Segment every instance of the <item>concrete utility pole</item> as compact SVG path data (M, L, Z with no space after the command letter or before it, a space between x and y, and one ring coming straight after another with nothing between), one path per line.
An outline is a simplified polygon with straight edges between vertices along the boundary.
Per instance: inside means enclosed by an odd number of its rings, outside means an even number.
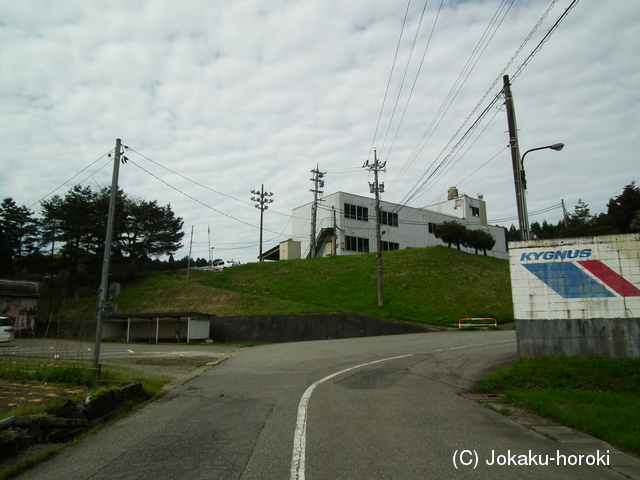
M264 192L264 186L262 183L260 191L254 190L250 192L256 196L250 198L253 201L258 203L254 206L261 211L260 220L260 229L259 252L259 262L263 262L262 248L263 234L263 215L264 211L268 209L268 204L273 203L273 199L269 198L275 195L271 192Z
M505 101L507 115L514 180L520 231L522 240L529 240L529 229L527 208L524 187L524 181L520 154L519 149L515 113L512 94L510 88L509 76L504 74L503 78Z
M567 211L565 205L564 199L561 199L562 206L563 212L563 216L564 224L565 228L568 228L568 216Z
M186 279L186 283L190 282L189 281L190 267L190 263L192 254L193 234L194 230L194 226L192 225L190 241L190 246L189 251L187 271Z
M93 369L99 373L100 369L99 357L101 341L102 321L109 306L107 304L109 281L110 258L117 196L118 185L119 169L121 154L121 140L117 138L116 143L111 188L111 192L104 249L102 274L97 311L96 333L94 353ZM123 160L126 161L126 156Z
M378 172L385 169L387 163L385 162L381 164L378 162L376 150L374 148L374 163L370 165L368 159L364 166L368 170L374 172L374 183L370 184L370 192L375 194L376 236L376 250L377 266L378 288L378 304L381 308L384 304L383 293L383 283L382 260L381 251L382 253L381 228L380 196L379 194L384 192L384 183L379 184L378 176Z
M314 195L314 200L312 205L311 218L310 244L309 257L313 259L316 255L316 231L318 199L318 194L322 194L324 192L319 189L324 187L324 182L322 179L327 172L319 172L319 166L317 165L316 169L311 171L315 176L310 180L314 183L314 188L310 190Z

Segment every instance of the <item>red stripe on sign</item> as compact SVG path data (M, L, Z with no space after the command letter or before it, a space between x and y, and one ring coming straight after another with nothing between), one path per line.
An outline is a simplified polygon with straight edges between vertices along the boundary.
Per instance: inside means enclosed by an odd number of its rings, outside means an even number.
M583 267L617 293L623 297L635 297L640 296L640 289L639 289L600 261L593 260L591 261L581 261L577 262Z

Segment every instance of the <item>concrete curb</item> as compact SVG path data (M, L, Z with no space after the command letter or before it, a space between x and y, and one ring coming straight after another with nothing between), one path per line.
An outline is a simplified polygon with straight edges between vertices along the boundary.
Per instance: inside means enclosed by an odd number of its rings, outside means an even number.
M183 375L178 376L162 387L162 391L169 392L176 388L185 384L194 378L199 376L223 362L231 358L242 351L244 349L240 349L228 354L224 355L210 362L205 365Z
M580 431L565 426L548 419L507 404L498 403L505 395L491 394L462 394L463 397L481 404L492 404L508 410L510 414L505 417L558 443L577 454L591 455L598 450L602 452L609 450L610 469L633 480L640 480L640 459L633 455L622 452L606 442Z

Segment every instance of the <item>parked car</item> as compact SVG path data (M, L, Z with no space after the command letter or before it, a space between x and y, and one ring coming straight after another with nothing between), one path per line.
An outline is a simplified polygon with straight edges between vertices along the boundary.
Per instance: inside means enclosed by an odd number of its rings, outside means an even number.
M0 317L0 342L9 342L15 340L15 329L13 320L9 317Z
M212 265L212 270L216 272L219 272L227 268L238 265L238 263L233 261L234 260L230 261L218 260L219 261L215 261Z

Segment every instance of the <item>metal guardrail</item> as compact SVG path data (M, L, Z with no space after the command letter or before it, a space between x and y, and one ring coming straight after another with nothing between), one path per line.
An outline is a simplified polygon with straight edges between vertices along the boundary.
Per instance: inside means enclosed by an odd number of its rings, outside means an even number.
M464 318L459 320L458 324L458 328L468 327L489 326L493 326L497 327L498 325L496 319L492 318ZM465 322L488 322L491 321L494 323L462 323Z

